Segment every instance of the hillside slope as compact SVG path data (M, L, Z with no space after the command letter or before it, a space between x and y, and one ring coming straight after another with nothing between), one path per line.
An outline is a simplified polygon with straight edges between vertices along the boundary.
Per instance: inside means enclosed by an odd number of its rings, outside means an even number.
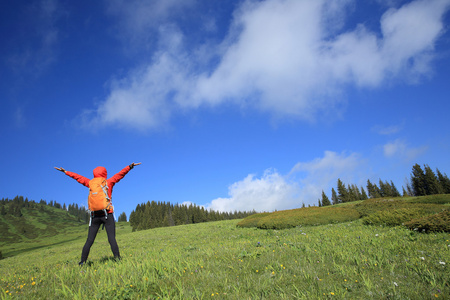
M237 220L184 225L133 232L128 224L117 223L117 239L123 260L114 262L105 232L100 232L91 250L88 264L80 268L78 262L85 238L80 238L71 242L41 249L0 260L0 297L8 299L275 299L447 299L450 293L448 265L450 261L449 243L450 237L449 233L423 234L400 227L364 226L360 220L344 223L292 228L283 230L264 230L236 227Z
M3 257L11 256L27 250L41 247L45 245L57 243L70 235L69 233L87 226L64 210L42 204L34 203L28 207L24 207L17 209L12 202L7 202L2 205L2 212L0 215L0 247ZM60 236L52 243L52 237Z
M367 225L381 225L396 226L404 224L406 225L413 220L418 224L424 223L423 226L415 226L429 231L450 231L450 225L448 219L450 208L450 194L441 194L428 196L412 197L380 198L357 201L322 207L311 207L257 214L247 217L237 224L240 227L256 227L262 229L281 229L312 225L321 225L353 221L360 219Z

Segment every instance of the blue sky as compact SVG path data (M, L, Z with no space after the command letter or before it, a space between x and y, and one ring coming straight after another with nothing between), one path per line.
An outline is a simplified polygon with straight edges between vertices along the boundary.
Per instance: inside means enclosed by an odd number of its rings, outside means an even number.
M297 208L303 203L315 205L323 189L329 196L338 179L365 187L366 181L393 180L400 192L415 163L424 164L449 175L449 85L450 63L450 0L405 1L297 0L235 1L168 0L138 1L75 1L38 0L4 2L0 11L1 46L0 51L0 124L1 152L0 197L26 196L30 199L86 204L88 189L52 168L58 166L91 178L93 168L102 165L111 176L132 162L143 162L114 187L113 198L116 211L130 213L137 204L153 200L175 203L193 203L221 211L248 210L267 211Z

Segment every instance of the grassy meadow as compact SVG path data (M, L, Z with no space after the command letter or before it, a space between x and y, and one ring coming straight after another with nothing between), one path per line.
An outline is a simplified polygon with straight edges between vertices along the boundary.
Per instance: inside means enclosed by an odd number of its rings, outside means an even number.
M366 225L360 220L315 226L300 226L280 230L237 227L237 220L186 225L133 232L127 223L117 223L117 238L123 259L118 262L111 261L111 253L105 231L100 231L90 253L89 264L82 267L77 266L87 232L87 225L74 228L71 234L73 238L65 242L58 236L60 243L26 252L0 260L0 299L249 299L450 299L450 233L421 233L402 227L372 226Z

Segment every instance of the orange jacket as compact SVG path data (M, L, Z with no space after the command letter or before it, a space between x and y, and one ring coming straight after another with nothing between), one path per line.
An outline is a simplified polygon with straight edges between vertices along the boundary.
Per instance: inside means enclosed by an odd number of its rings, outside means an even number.
M114 185L118 182L131 170L131 166L127 166L124 168L119 172L107 180L108 190L108 195L111 200L112 198L112 192ZM74 173L75 172L66 171L65 174L71 177L76 180L80 183L89 188L89 185L90 179L87 178L81 175ZM106 168L100 166L96 168L93 171L94 178L100 177L107 178L107 172ZM112 213L114 209L112 209L107 213Z

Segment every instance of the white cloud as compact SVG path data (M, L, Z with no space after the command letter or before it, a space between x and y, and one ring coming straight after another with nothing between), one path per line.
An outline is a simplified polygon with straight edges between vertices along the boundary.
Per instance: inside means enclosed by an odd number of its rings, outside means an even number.
M391 8L380 19L381 33L372 31L361 24L352 29L345 29L346 8L351 1L330 1L268 0L264 1L245 1L236 11L226 39L217 46L208 41L191 51L187 48L189 35L183 35L170 18L169 9L162 9L164 18L158 19L163 23L157 27L167 29L158 35L159 50L153 54L152 62L131 73L123 85L112 86L111 93L88 117L102 124L119 124L142 129L154 128L165 124L173 111L194 109L200 106L215 106L226 102L270 112L274 116L288 116L305 120L315 120L319 113L329 112L339 108L344 101L345 87L349 85L374 88L394 79L415 82L424 76L429 76L431 71L430 63L435 56L434 45L443 31L442 15L449 9L450 0L416 0L397 9ZM124 19L130 34L142 35L150 25L139 17L145 9L135 3L116 13ZM124 106L135 107L124 114L120 111ZM164 41L178 40L177 47ZM124 7L123 1L116 1L117 7ZM177 1L169 1L169 7L173 7ZM152 0L152 6L161 2ZM166 20L171 26L164 25Z
M388 143L383 146L383 151L385 156L389 158L398 158L402 159L406 161L412 161L418 157L423 154L428 150L427 146L416 147L416 148L409 147L405 140L397 139L396 140Z
M210 205L207 205L208 209L212 209L218 211L249 211L254 209L257 211L273 211L276 209L284 209L298 207L300 203L296 202L297 184L288 182L286 178L281 175L277 172L272 170L266 170L261 178L256 178L252 173L242 180L233 184L229 188L229 198L218 198L212 201Z
M322 190L329 194L332 186L336 186L337 177L347 183L356 183L357 178L364 178L359 172L364 169L365 161L358 154L354 153L348 155L344 154L340 154L330 151L326 151L323 157L315 159L309 162L301 162L295 165L288 175L283 175L273 170L266 170L261 178L257 178L255 175L251 174L242 180L232 184L228 189L228 197L214 199L210 204L206 206L210 209L221 211L249 211L253 210L260 211L269 211L290 209L301 207L302 203L306 205L317 205L317 201L321 196Z

